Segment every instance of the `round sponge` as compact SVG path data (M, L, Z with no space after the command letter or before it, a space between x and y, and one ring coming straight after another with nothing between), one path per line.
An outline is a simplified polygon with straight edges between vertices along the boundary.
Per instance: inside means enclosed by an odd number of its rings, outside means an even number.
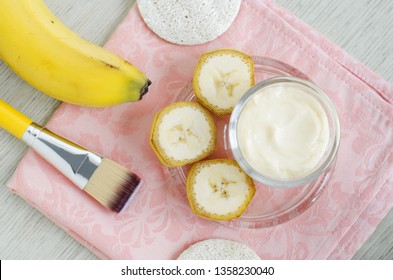
M172 43L183 45L190 45L201 44L212 40L223 34L230 26L236 17L240 8L241 0L206 0L202 1L190 0L138 0L137 3L140 13L147 26L160 37Z
M177 259L180 260L260 260L259 256L252 250L248 247L240 243L234 241L223 239L209 239L196 243L181 253Z

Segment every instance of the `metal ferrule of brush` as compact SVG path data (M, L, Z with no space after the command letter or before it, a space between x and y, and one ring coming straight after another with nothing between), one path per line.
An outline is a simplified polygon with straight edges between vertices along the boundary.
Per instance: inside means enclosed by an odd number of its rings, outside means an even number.
M33 123L25 130L22 140L45 159L55 167L75 184L83 190L91 177L102 161L103 158L70 141L55 134L45 128Z

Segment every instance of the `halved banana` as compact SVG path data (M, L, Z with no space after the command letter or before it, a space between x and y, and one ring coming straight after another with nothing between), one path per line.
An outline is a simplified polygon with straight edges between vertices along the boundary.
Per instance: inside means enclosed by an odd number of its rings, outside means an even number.
M254 65L252 57L238 50L230 49L220 49L204 53L200 58L193 75L193 85L194 93L198 100L204 105L217 115L221 116L230 113L243 94L255 83L254 76Z
M227 159L216 159L197 162L190 169L187 179L187 194L190 205L193 212L198 215L209 219L218 220L227 220L236 218L242 215L255 193L255 187L253 181L238 165L235 160Z
M196 102L177 102L166 107L157 113L154 120L150 137L150 144L153 149L162 163L167 166L181 166L201 160L212 153L216 146L216 129L214 121L208 110L200 104Z

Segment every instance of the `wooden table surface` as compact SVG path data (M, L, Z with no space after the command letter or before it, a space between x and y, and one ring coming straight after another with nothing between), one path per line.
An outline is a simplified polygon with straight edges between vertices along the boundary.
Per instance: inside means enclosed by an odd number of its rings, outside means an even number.
M371 69L388 81L393 83L393 0L324 0L320 1L306 0L276 0L277 3L285 7ZM40 213L6 188L5 183L13 172L26 151L25 145L0 129L0 259L96 259L97 257ZM83 37L102 46L114 29L133 5L135 1L127 0L44 0L51 10L68 26ZM4 63L0 61L0 98L22 111L38 123L44 124L58 106L59 102L37 91L17 77ZM355 255L354 259L393 259L393 211L390 212L369 239Z

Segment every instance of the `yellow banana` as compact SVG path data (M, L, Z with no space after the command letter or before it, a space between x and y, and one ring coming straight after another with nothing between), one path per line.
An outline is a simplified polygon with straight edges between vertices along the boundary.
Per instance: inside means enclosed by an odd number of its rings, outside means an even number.
M52 14L41 0L0 0L0 56L20 77L39 90L46 94L62 101L83 106L96 107L110 106L127 102L138 101L147 92L150 82L144 74L134 66L122 58L99 46L85 40L80 37L64 25Z

